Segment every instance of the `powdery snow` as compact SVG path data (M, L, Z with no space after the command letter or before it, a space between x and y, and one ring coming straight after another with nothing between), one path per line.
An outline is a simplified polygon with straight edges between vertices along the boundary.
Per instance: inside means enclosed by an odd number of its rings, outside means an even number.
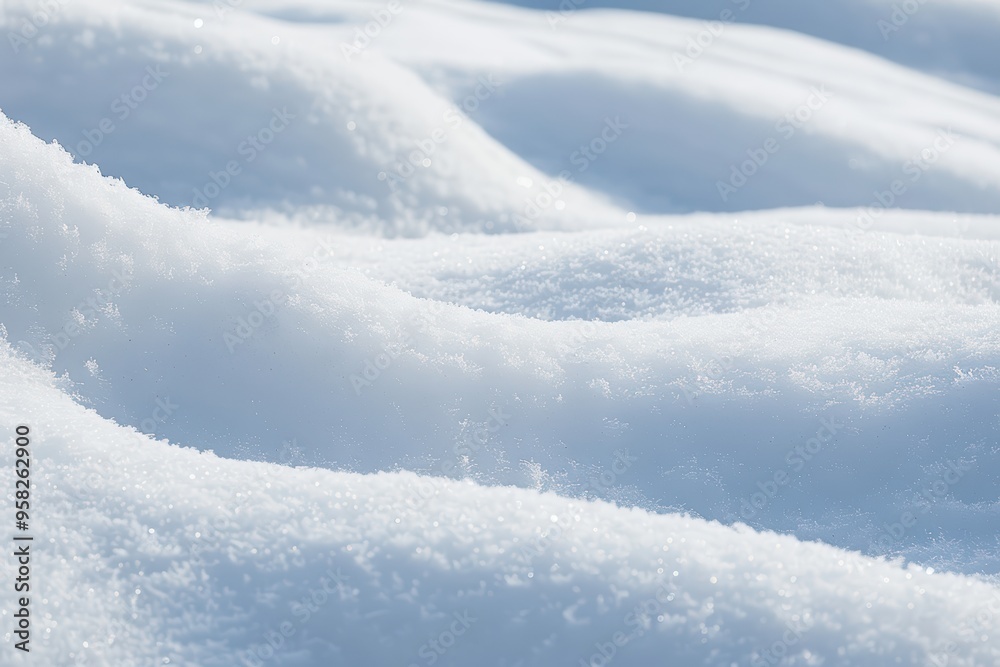
M683 68L672 57L705 26L700 20L609 10L578 10L553 26L545 12L479 2L409 4L349 59L343 49L380 3L248 2L221 14L210 3L61 2L31 39L1 54L0 147L0 436L9 444L17 424L31 424L34 446L34 657L3 646L11 664L98 665L648 665L667 658L683 665L988 665L999 661L997 427L1000 356L1000 102L989 93L989 68L969 65L974 39L940 79L911 52L888 53L823 25L822 12L807 27L765 16L738 22ZM970 27L978 4L925 10ZM20 30L33 5L6 2L2 24ZM14 599L0 598L8 645ZM5 455L1 483L13 489L12 455ZM11 591L10 571L0 567L0 587Z
M647 665L666 656L682 664L777 664L818 664L839 665L930 664L933 658L954 666L991 664L1000 648L992 628L1000 608L1000 590L977 579L888 563L791 537L672 514L665 515L510 487L493 488L402 473L364 475L230 460L157 441L110 422L74 403L54 379L2 348L0 398L4 439L13 439L13 423L31 423L37 452L33 476L39 511L33 530L49 539L37 544L34 655L14 653L7 664L228 665L430 664L432 655L451 664L588 664L593 654L614 654L614 664ZM10 489L14 478L7 466L0 475ZM0 534L9 544L10 530L5 524Z

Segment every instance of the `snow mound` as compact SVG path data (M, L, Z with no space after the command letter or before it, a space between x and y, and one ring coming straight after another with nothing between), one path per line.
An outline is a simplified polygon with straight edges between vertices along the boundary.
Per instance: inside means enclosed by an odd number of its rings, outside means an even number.
M605 7L659 12L727 24L759 24L791 30L867 51L911 67L994 93L1000 90L1000 68L994 58L989 57L1000 23L1000 9L994 0L964 0L942 3L890 0L838 0L834 2L802 2L798 0L772 0L764 4L747 0L591 0L578 2L557 0L507 0L512 4L547 10L544 20L554 29L561 29L592 8ZM263 8L273 4L273 0L248 0L246 7Z
M943 568L973 572L996 566L996 452L993 422L967 418L971 409L997 415L996 383L1000 357L997 242L988 238L948 238L952 219L924 215L922 224L940 235L909 238L894 232L856 229L848 213L785 212L806 221L781 225L767 216L744 222L696 217L648 222L630 231L579 232L564 240L544 232L514 235L476 253L476 234L454 263L483 269L473 277L450 265L449 238L375 240L319 232L214 221L200 212L171 209L73 162L58 146L42 144L23 127L6 122L0 128L8 152L0 156L0 205L11 222L4 242L7 337L19 352L73 381L73 392L107 418L223 455L373 472L397 469L540 488L782 530L875 554L900 554ZM612 485L593 484L618 449L643 462ZM928 504L921 494L951 468L961 466L961 482L947 485L946 502ZM921 509L922 526L895 538L884 529L913 508ZM788 476L760 503L761 484L771 490L777 472ZM800 450L822 433L822 455Z
M733 24L701 50L688 56L687 44L706 30L703 21L623 11L582 11L554 30L541 13L483 3L406 5L370 39L355 36L381 7L308 4L264 14L235 9L220 14L214 5L142 4L80 0L56 12L39 36L19 46L11 67L0 69L5 113L88 162L165 202L255 218L265 209L298 220L418 236L430 230L484 232L587 228L623 224L626 209L644 212L730 211L789 206L891 206L930 210L996 213L1000 205L1000 102L994 97L928 76L844 46L769 27ZM7 24L19 25L34 5L21 0L9 3Z
M102 170L165 202L238 214L271 209L307 220L411 234L433 229L516 230L509 203L542 193L543 175L488 135L468 117L474 110L441 97L414 73L382 57L347 60L324 39L312 45L307 38L311 31L240 12L223 15L173 3L136 4L85 0L63 6L44 28L44 34L0 56L17 64L0 69L4 113L28 124L39 137L56 140L81 161L101 165ZM599 220L611 207L571 183L564 187L569 209L584 219ZM468 78L469 93L488 99L503 82L487 75ZM16 26L34 8L31 2L10 2L7 9L8 23ZM530 219L533 226L564 225L549 209ZM428 157L408 157L426 141ZM519 177L539 184L527 189L517 184ZM283 43L271 44L275 32L286 35ZM398 159L407 160L409 171L395 168ZM307 33L296 41L297 29Z
M52 377L16 358L5 344L0 351L0 437L11 442L17 422L32 424L38 517L33 530L51 538L36 544L35 643L31 655L16 654L6 664L101 665L241 665L454 664L508 665L601 664L605 655L622 665L646 665L666 654L685 664L918 665L944 660L950 665L989 665L1000 656L1000 640L990 630L1000 609L1000 590L982 580L868 559L832 547L676 515L662 515L516 488L491 488L400 473L365 475L234 461L152 440L74 404ZM14 488L11 465L0 472L5 488ZM9 544L11 529L5 521L0 536ZM4 598L3 616L14 613Z
M47 3L42 26L33 1L7 0L0 10L11 48L0 52L0 435L7 444L18 424L30 424L34 440L36 657L12 652L11 664L94 665L649 665L669 654L681 665L987 665L1000 662L995 614L1000 610L1000 446L1000 101L989 93L993 61L974 66L980 9L926 7L896 51L858 42L819 14L804 35L783 31L802 15L783 2L753 10L758 25L730 25L696 55L687 46L712 28L699 20L610 9L573 11L555 26L544 12L480 2L79 1ZM969 44L941 78L916 52L920 25L939 14L968 25ZM389 22L364 44L355 40L374 13ZM865 18L887 6L841 3ZM8 642L12 599L0 597ZM13 489L14 466L3 464L0 481Z

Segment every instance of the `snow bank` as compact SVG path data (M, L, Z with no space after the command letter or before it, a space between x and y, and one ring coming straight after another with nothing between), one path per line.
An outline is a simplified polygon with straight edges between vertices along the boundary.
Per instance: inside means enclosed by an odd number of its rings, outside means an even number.
M484 3L407 5L362 40L356 33L381 5L330 6L308 4L257 14L239 8L219 13L215 5L123 4L82 0L65 6L9 59L14 66L0 70L4 113L87 161L166 202L241 214L270 208L301 220L419 235L431 229L476 232L572 229L623 223L625 213L607 203L642 212L731 211L788 206L878 206L988 213L1000 211L1000 105L994 97L933 78L854 49L773 28L734 23L690 55L686 44L706 30L703 21L609 10L580 12L554 30L541 14ZM18 25L32 4L8 2L8 24Z
M543 175L494 140L470 119L471 105L456 105L434 92L411 71L381 57L346 60L325 37L310 44L311 28L290 26L237 11L219 16L212 10L173 3L145 4L83 1L63 4L35 38L0 56L12 64L0 70L3 110L8 117L28 123L39 137L56 140L82 162L88 162L167 203L234 212L273 208L311 220L308 215L344 226L385 228L391 233L424 233L429 229L515 229L508 204L542 192ZM569 208L595 220L611 209L599 198L567 183L565 193ZM469 79L469 92L487 100L503 83L489 73ZM12 1L7 8L8 25L19 25L34 5ZM531 225L562 225L550 209L532 217ZM428 142L427 157L410 157L420 142ZM526 190L515 181L527 177L539 185ZM402 172L394 165L402 158L411 168ZM276 45L271 36L285 36Z
M940 567L974 572L996 563L995 435L991 421L967 418L970 410L995 414L1000 315L996 240L923 237L758 219L748 222L696 218L653 221L629 231L519 234L484 248L474 239L376 240L214 221L197 212L172 210L72 162L57 146L43 145L23 127L3 123L0 197L8 216L5 325L15 349L72 380L75 393L110 419L227 456L321 465L367 472L397 469L615 499L652 509L681 509L709 518L789 531L872 553L900 553ZM947 503L921 504L921 495L951 464L964 466L960 484L948 485ZM593 484L618 449L641 461L614 485ZM915 507L921 509L921 528L887 539L884 526ZM818 456L798 453L830 418L841 424ZM755 495L781 471L789 477L763 500ZM944 234L954 223L925 216L924 224ZM166 416L155 409L166 398L175 406Z
M152 440L74 404L53 379L1 347L0 355L0 438L9 443L17 423L32 424L37 535L50 538L36 544L33 654L9 657L7 664L99 665L246 665L477 664L504 665L599 664L646 665L667 655L682 664L983 665L998 659L1000 644L991 629L1000 608L1000 590L980 580L866 559L828 546L677 515L662 515L515 488L489 488L406 473L363 475L229 460ZM4 465L0 477L5 488L13 488L12 466ZM10 528L5 521L0 536L9 545ZM13 613L5 596L3 616Z
M982 665L997 662L998 497L1000 342L1000 107L997 99L843 46L769 27L733 25L690 63L673 59L705 26L695 19L583 10L553 28L543 13L477 2L407 4L369 44L345 49L376 3L248 3L226 13L207 3L67 2L1 58L0 192L0 443L26 422L36 435L37 659L52 665L650 664L668 654L683 665ZM20 30L33 5L7 1L0 22ZM12 465L2 464L0 478L12 489Z

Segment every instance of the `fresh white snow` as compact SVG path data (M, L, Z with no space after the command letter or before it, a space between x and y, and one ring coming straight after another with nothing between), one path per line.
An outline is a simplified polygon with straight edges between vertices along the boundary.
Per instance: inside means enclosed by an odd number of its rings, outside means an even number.
M34 443L33 656L14 650L12 569L0 567L2 664L101 665L851 665L989 665L1000 662L998 443L1000 424L1000 99L991 94L990 67L969 64L979 42L949 46L946 67L924 66L915 49L889 53L823 19L765 12L727 24L691 62L676 59L706 26L689 2L656 8L700 18L583 7L562 15L486 2L125 2L7 0L0 18L8 43L0 51L0 479L13 507L15 425L30 424ZM926 5L899 34L912 41L927 11L975 34L994 4ZM391 17L365 45L350 43L374 14ZM857 1L842 6L871 19L891 6ZM0 540L12 545L13 520L2 520Z

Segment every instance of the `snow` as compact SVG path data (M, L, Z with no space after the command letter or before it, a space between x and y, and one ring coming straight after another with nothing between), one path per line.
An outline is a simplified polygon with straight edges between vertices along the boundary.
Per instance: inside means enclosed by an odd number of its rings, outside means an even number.
M688 64L674 60L716 6L665 2L658 9L692 17L580 8L554 25L544 11L478 2L352 2L78 2L48 5L45 23L0 56L0 442L13 443L15 425L30 424L34 440L34 657L13 649L14 594L0 595L4 664L191 665L647 665L668 655L682 665L988 665L1000 657L997 460L1000 335L1000 102L991 92L989 63L970 64L993 6L974 2L923 6L890 51L815 14L752 7ZM968 44L941 68L929 67L913 46L925 21L947 15L939 29ZM375 12L392 17L367 46L342 49ZM6 2L4 34L32 20L33 3ZM13 495L13 451L4 444L0 481ZM858 1L837 4L870 18L891 7ZM763 152L766 157L739 186L730 174ZM0 538L10 545L14 527L1 521Z
M620 221L607 199L641 212L736 211L787 206L870 206L899 179L907 188L895 204L913 209L994 213L1000 190L1000 103L997 98L883 61L872 55L785 31L732 23L692 59L686 43L707 29L697 20L622 12L581 12L555 31L537 13L464 2L461 12L435 1L404 9L357 54L340 51L353 40L357 24L284 22L234 10L219 17L215 9L171 3L93 9L83 2L65 5L1 75L5 112L47 140L55 139L81 159L172 205L194 205L246 217L259 208L276 208L297 219L421 234L430 229L477 232L592 227ZM245 139L269 131L275 109L293 116L259 149ZM761 163L743 186L733 172L753 156ZM546 203L546 187L565 190L562 210ZM615 138L596 151L580 151L603 136ZM230 183L214 195L212 175ZM225 173L231 161L240 172L235 179ZM700 123L712 126L712 133L692 132ZM437 30L450 38L427 40ZM58 77L60 87L41 85ZM526 203L540 201L537 214Z
M771 656L785 654L799 664L879 665L890 656L918 665L932 657L963 665L989 664L999 646L989 633L1000 606L1000 590L978 579L875 560L790 536L511 487L488 487L401 472L366 475L232 460L152 440L76 404L54 378L4 350L1 407L5 439L13 438L13 422L31 422L41 451L34 473L43 508L35 531L49 537L34 565L44 583L35 608L41 655L52 664L264 664L269 644L278 645L271 664L426 664L427 655L443 656L451 664L576 664L603 650L622 664L645 664L667 653L688 664L776 664ZM15 655L8 664L28 664Z

